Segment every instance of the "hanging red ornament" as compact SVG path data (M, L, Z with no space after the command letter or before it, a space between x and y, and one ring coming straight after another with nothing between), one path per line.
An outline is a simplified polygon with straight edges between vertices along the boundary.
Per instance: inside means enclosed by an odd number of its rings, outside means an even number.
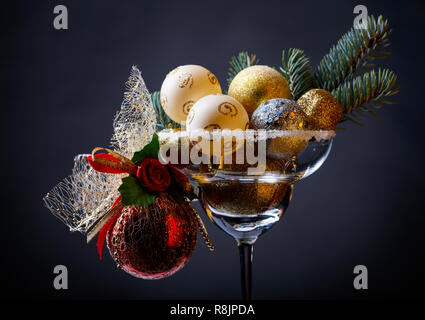
M197 233L197 220L192 208L184 199L180 199L168 193L160 192L152 204L147 207L138 206L124 207L114 225L110 227L106 238L108 249L120 268L135 277L147 279L158 279L170 276L182 268L189 260L196 245Z

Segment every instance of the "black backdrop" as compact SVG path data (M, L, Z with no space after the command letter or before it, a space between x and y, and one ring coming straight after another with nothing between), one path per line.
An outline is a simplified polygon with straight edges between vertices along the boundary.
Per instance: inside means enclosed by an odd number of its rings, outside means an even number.
M132 65L139 65L149 90L158 90L166 73L176 66L190 63L203 65L215 73L224 87L229 57L243 50L256 53L265 65L280 65L281 49L295 47L303 48L315 65L336 41L353 23L355 1L175 1L15 1L13 5L2 5L2 66L3 126L3 214L1 238L2 268L2 291L13 297L35 298L230 299L239 298L239 257L233 240L206 221L217 250L211 254L200 240L190 263L176 275L160 281L140 281L118 270L110 256L99 262L94 242L86 246L84 236L72 233L42 205L42 196L71 171L74 154L89 152L94 146L106 146L112 133L112 119L121 102L125 82ZM379 119L367 118L363 128L348 124L347 130L339 132L328 160L316 174L296 185L292 203L282 221L257 242L254 254L254 299L374 298L424 297L424 185L425 181L423 131L425 112L423 94L425 11L423 3L419 1L362 1L372 15L383 14L393 26L392 55L383 62L398 74L401 92L396 98L399 104L384 107ZM367 265L369 272L369 291L353 290L353 267L359 264ZM53 267L59 264L67 265L69 272L69 290L56 291L53 287ZM53 7L59 4L65 4L69 11L69 30L58 31L53 28Z

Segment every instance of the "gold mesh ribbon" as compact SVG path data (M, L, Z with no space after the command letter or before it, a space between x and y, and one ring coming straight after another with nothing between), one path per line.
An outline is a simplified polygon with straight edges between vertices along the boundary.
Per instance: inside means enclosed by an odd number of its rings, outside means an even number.
M71 175L60 182L45 196L44 200L46 207L69 227L70 231L78 231L85 234L99 221L108 214L114 202L119 196L118 188L121 184L122 174L108 174L95 171L89 164L87 153L75 157L73 170ZM113 121L113 134L110 142L112 155L116 152L123 157L131 157L136 151L140 150L151 141L152 137L156 130L156 118L150 95L139 70L133 65L127 82L122 104ZM135 170L130 164L127 169ZM96 161L103 161L93 156Z

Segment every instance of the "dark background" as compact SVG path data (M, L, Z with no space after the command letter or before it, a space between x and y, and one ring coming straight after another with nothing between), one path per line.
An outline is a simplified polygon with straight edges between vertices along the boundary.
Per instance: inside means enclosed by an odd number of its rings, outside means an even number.
M264 65L280 66L281 49L296 47L304 49L314 65L352 24L354 5L365 4L370 14L385 16L393 27L391 56L381 63L397 72L401 93L395 97L399 104L385 106L379 119L367 118L364 127L348 124L347 130L338 132L329 159L317 173L296 185L292 202L283 220L257 242L254 254L254 299L424 298L425 275L424 232L425 221L424 210L424 61L425 10L422 1L230 1L61 1L18 1L2 7L2 101L2 125L4 150L2 156L3 214L1 238L2 268L2 289L10 298L147 299L238 299L240 295L239 278L239 259L235 242L204 218L217 250L211 254L200 240L189 265L172 277L157 282L136 279L117 269L107 253L103 261L98 260L95 244L86 245L83 235L72 233L42 205L42 196L71 171L74 155L89 152L95 146L107 146L112 132L112 119L122 100L124 85L132 65L139 65L149 90L158 90L167 72L180 64L200 64L215 73L224 88L229 58L243 50L256 53ZM357 291L353 288L353 267L359 264L367 265L369 272L369 290ZM53 287L53 267L62 263L69 269L69 290L56 291ZM54 30L53 25L53 8L59 4L67 5L69 13L69 30Z

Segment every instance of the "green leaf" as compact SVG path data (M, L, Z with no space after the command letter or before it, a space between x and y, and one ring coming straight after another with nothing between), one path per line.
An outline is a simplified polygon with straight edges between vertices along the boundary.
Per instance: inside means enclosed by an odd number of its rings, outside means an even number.
M374 104L375 109L378 108L384 104L392 104L394 102L386 98L398 93L398 87L395 87L397 78L393 72L387 69L379 69L377 70L372 70L362 75L346 81L333 90L332 93L338 101L342 108L344 113L341 122L348 120L360 125L360 122L352 118L354 117L363 116L370 114L374 116L379 116L366 105L370 104Z
M155 113L157 121L156 129L159 131L164 129L168 129L169 127L170 126L174 128L179 128L182 126L178 123L177 123L168 117L168 116L163 109L160 100L160 93L161 92L157 91L151 94L151 98Z
M303 94L309 90L316 87L315 81L312 75L312 69L310 63L310 61L303 51L299 49L295 49L291 48L286 54L285 49L282 53L282 66L280 69L288 84L289 85L292 97L295 101Z
M141 206L146 207L153 203L156 196L148 192L142 188L139 181L136 176L130 174L130 176L123 178L121 186L118 189L122 197L122 204L125 206Z
M376 18L372 15L367 18L366 29L356 29L352 28L346 33L341 38L330 50L328 54L320 61L314 76L320 88L330 91L335 89L346 81L350 80L363 69L368 69L373 66L373 60L379 58L384 58L391 53L383 49L389 45L389 38L391 31L388 21L381 16Z
M152 158L156 159L158 158L159 146L159 140L158 135L154 132L151 142L145 146L141 151L135 152L131 160L134 164L139 165L146 158Z

